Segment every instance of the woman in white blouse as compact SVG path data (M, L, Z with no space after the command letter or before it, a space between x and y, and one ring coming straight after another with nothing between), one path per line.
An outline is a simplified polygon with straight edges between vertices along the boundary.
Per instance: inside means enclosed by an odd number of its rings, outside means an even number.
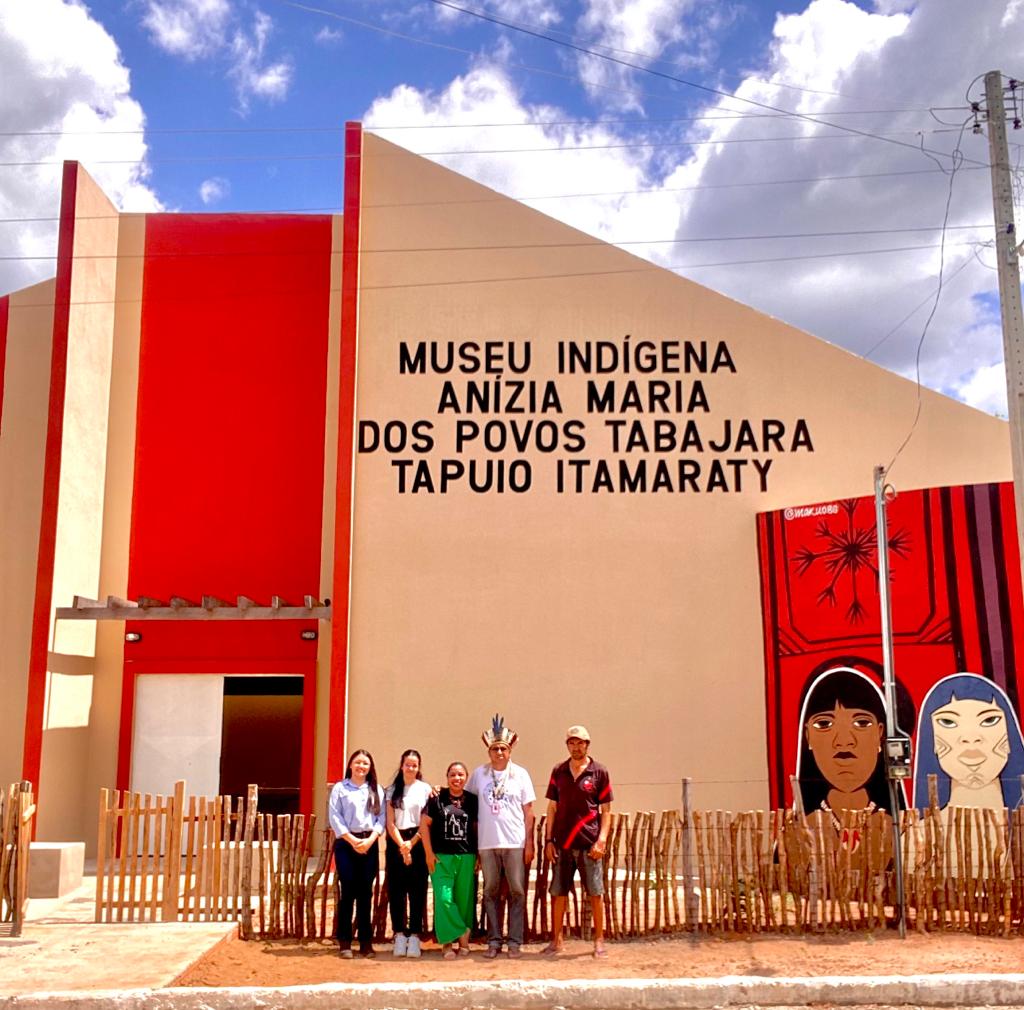
M334 852L335 866L340 889L336 928L340 957L351 958L353 911L355 905L360 955L370 958L376 956L372 944L372 902L373 884L379 872L378 840L385 830L384 795L378 784L373 758L368 751L359 748L349 758L344 779L333 786L328 803L329 822L335 835Z
M386 790L386 867L390 912L394 938L394 957L421 957L420 936L424 928L428 873L419 828L421 815L431 795L431 786L422 780L420 755L415 749L408 749L401 755L399 769L392 783Z

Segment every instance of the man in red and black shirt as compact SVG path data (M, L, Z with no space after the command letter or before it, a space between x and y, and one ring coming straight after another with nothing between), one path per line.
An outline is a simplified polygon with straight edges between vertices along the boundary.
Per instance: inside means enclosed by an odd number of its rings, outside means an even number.
M589 756L590 736L585 726L577 725L567 729L566 740L570 758L553 768L546 794L548 801L545 835L545 854L552 864L552 876L549 891L553 899L553 938L542 953L554 955L563 949L562 933L567 898L577 867L591 902L595 958L607 956L603 941L603 862L610 823L610 805L613 798L609 770Z

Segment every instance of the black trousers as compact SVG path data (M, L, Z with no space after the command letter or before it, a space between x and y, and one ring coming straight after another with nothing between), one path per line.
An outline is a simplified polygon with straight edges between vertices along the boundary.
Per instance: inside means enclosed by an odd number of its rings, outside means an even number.
M376 840L366 853L358 854L345 839L336 839L334 845L334 860L340 891L336 922L336 936L342 948L350 947L352 939L353 906L356 914L358 942L362 948L372 943L372 907L373 885L379 870L378 844Z
M386 847L386 867L391 923L394 934L419 935L423 933L428 881L428 873L423 846L419 842L411 849L411 865L405 864L398 846L388 837ZM417 829L409 829L400 834L412 836Z

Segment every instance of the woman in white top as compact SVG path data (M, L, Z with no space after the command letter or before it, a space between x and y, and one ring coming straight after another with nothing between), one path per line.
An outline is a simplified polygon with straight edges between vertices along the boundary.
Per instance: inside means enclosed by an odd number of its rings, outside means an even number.
M400 766L392 784L386 789L386 870L391 920L394 933L394 957L420 957L420 935L424 929L428 873L419 828L421 815L431 795L431 787L421 779L421 756L415 749L408 749L401 755Z

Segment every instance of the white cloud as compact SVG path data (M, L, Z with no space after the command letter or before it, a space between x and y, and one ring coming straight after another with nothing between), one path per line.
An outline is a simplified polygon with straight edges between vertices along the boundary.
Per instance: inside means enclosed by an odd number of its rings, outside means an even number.
M231 8L228 0L148 0L142 22L155 44L173 54L191 60L212 55L224 44L226 28L231 15Z
M980 367L954 388L954 394L966 402L986 411L1003 417L1007 417L1007 389L1004 365L1000 362L995 364Z
M265 62L266 45L273 29L273 20L261 11L256 11L250 32L240 28L233 35L230 47L232 62L229 76L234 80L239 101L243 110L247 108L250 97L258 97L270 100L280 100L286 96L292 77L292 64L286 59L271 63Z
M811 0L801 12L777 17L773 37L735 93L756 103L832 120L868 134L892 134L896 144L836 130L728 98L713 101L703 113L731 118L691 126L654 123L639 131L608 125L544 126L543 121L572 119L564 110L527 102L498 64L483 61L436 93L402 86L376 101L366 114L368 125L523 123L523 127L381 131L383 136L415 151L557 148L559 153L455 154L437 160L498 190L519 197L583 193L579 198L527 200L542 211L643 255L801 328L913 378L916 352L937 284L939 231L950 180L916 145L949 152L957 136L927 114L930 107L964 108L964 90L976 75L991 67L1015 67L1018 57L1012 34L1005 32L1006 0L934 0L916 6L903 0L878 0L874 13L846 0ZM998 390L1002 356L994 273L973 256L980 243L992 240L989 171L968 163L954 179L944 270L947 283L922 345L922 382L987 410L1005 410L1005 395ZM636 19L602 36L607 41L684 59L701 40L679 38L651 7L623 2ZM967 132L962 143L966 158L987 164L987 140ZM889 235L813 234L907 228ZM633 239L674 238L676 244L635 245ZM625 147L647 140L661 147Z
M707 65L715 51L710 42L713 32L719 32L732 16L732 8L720 2L710 5L699 0L587 0L577 26L577 34L586 41L587 46L621 60L643 66L670 58L677 70ZM595 57L580 55L577 61L580 75L591 97L615 108L643 110L642 100L637 92L646 82L636 71Z
M224 199L230 193L230 183L226 178L214 176L205 180L200 185L198 191L202 203L208 206Z
M331 28L327 26L323 26L317 32L314 37L314 41L318 44L327 46L340 43L344 38L344 32Z
M59 205L61 159L79 159L115 204L125 210L158 210L162 205L148 183L143 109L131 94L128 70L113 39L81 4L59 0L0 0L0 61L4 82L0 92L0 121L11 136L0 137L0 161L54 163L6 169L0 174L0 218L46 218L54 216ZM48 258L0 262L0 293L14 290L53 274L57 223L50 221L0 223L0 242L16 256ZM113 160L124 164L99 164Z
M233 7L229 0L146 0L146 11L142 22L154 44L172 54L188 60L211 59L226 61L228 77L234 85L240 111L246 112L253 97L275 102L286 97L293 77L293 64L289 57L269 58L266 47L274 28L273 18L258 9L254 10L251 23L247 23L241 7Z
M991 67L1015 65L1018 47L1000 27L1005 0L978 0L970 5L938 0L907 9L905 4L885 3L886 13L871 13L843 0L814 0L800 13L779 17L761 75L746 79L736 94L769 105L811 114L870 133L890 133L907 147L859 136L784 142L761 138L840 134L802 120L740 119L700 127L690 138L721 143L700 147L665 180L668 185L731 187L700 189L682 198L679 237L782 234L928 227L936 230L883 235L681 244L673 257L676 264L761 260L928 245L900 252L688 269L687 275L833 342L864 354L936 288L939 259L937 246L949 181L927 157L911 149L923 140L929 148L950 152L957 137L928 114L928 107L947 106L965 110L939 113L952 120L966 115L964 91L976 74ZM976 231L948 231L944 275L960 271L944 292L921 349L921 373L924 383L993 410L992 370L1002 358L998 322L990 303L996 276L974 259L974 244L992 239L989 172L968 164L955 178L949 223L984 226ZM876 348L871 359L910 377L930 302ZM966 131L963 154L983 164L988 161L987 140ZM842 175L860 178L778 186L750 185L762 180L803 179ZM709 111L723 114L745 108L733 99L722 99ZM840 96L794 92L775 83L783 81ZM848 115L854 110L893 110L880 115ZM884 172L922 172L913 176L870 177Z
M563 199L524 200L544 213L610 241L630 241L640 236L671 236L679 210L671 196L660 195L649 181L650 152L619 146L621 140L605 126L541 125L570 118L557 107L525 103L502 68L490 62L479 62L470 72L452 81L443 91L434 94L403 85L373 103L364 116L368 130L378 129L382 137L416 152L519 149L530 153L485 155L459 154L437 156L435 160L498 191L521 198L563 195ZM523 126L458 128L450 124L511 123ZM414 124L424 128L389 132L384 126Z
M534 27L547 28L559 23L562 19L558 3L553 0L490 0L488 2L469 5L507 21ZM443 24L452 26L466 23L466 15L450 7L429 4L421 8L412 8L411 12L417 16L427 13Z

